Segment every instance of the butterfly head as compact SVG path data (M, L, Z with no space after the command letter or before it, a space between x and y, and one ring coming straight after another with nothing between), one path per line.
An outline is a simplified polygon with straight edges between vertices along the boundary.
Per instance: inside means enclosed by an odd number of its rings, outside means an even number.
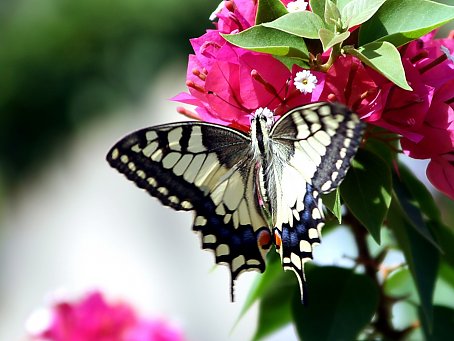
M253 129L253 127L259 123L263 126L264 125L269 130L272 126L274 123L274 115L272 111L267 108L263 108L259 107L255 112L251 114L251 129Z

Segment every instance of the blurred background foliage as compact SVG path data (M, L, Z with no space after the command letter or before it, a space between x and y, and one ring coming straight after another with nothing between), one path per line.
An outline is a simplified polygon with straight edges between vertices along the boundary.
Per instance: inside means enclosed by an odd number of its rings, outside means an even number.
M81 129L92 118L113 113L113 108L127 102L139 102L155 74L166 62L186 59L191 50L188 39L202 34L211 25L207 18L217 4L214 0L193 0L189 1L173 0L160 1L150 0L39 0L0 0L0 187L6 195L34 169L47 161L77 129Z

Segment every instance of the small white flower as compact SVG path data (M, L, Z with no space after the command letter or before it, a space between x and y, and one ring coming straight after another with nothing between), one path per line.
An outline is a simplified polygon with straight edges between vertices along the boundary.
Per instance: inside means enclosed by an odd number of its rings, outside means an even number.
M213 21L217 18L217 14L219 14L221 12L225 5L225 1L223 0L222 0L217 7L212 13L209 17L210 22L211 21Z
M443 46L440 47L440 48L442 52L446 55L449 60L454 63L454 55L452 54L451 53L447 47Z
M265 117L267 122L266 124L268 128L270 128L274 122L274 116L273 112L270 109L261 107L257 109L256 110L251 116L251 121L260 115Z
M318 81L316 77L311 72L307 70L304 70L297 73L294 79L294 84L297 89L301 92L305 94L310 93L312 93L315 88Z
M294 12L305 11L307 8L308 3L306 1L302 0L295 0L297 1L293 1L287 4L287 10L290 12Z

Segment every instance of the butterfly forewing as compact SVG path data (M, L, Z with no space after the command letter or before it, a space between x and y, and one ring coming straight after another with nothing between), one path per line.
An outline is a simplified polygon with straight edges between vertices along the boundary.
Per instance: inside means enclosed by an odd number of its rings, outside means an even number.
M125 137L112 148L107 157L109 163L128 178L157 198L164 204L178 210L195 210L193 229L201 233L202 247L214 251L217 263L225 263L229 265L234 280L241 271L252 269L263 271L265 267L263 258L267 247L258 246L259 237L270 232L260 212L255 196L253 165L250 156L250 139L246 135L228 128L200 122L186 122L158 126L140 130Z

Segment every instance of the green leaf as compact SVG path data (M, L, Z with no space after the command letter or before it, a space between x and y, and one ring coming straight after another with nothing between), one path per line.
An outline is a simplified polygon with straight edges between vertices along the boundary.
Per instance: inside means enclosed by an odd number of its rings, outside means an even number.
M285 325L291 322L291 309L290 307L291 301L294 296L294 292L299 291L299 287L293 273L283 271L279 255L271 249L267 256L267 267L264 273L257 278L250 292L235 324L236 325L239 321L252 306L256 302L260 299L258 325L255 333L254 340L258 340L270 334Z
M434 322L432 328L423 321L422 325L424 334L426 340L431 341L438 341L451 340L453 335L454 317L454 309L442 306L434 306Z
M336 4L340 12L342 13L344 7L348 5L351 2L356 0L336 0Z
M288 12L284 4L279 0L259 0L258 5L255 24L258 25L263 23L272 21L288 13Z
M398 47L420 37L454 19L454 7L426 0L387 0L372 18L362 25L359 34L359 44L362 45L375 41L387 41Z
M281 267L281 274L278 280L274 281L272 287L271 285L260 300L257 330L252 340L259 340L267 336L280 329L292 321L292 303L299 289L296 279L293 273L289 272L284 272Z
M324 18L325 14L325 1L323 0L309 0L310 7L313 13L317 14L320 18Z
M301 67L302 68L310 68L310 66L308 62L304 60L294 57L276 56L275 54L273 57L278 60L282 63L290 70L292 69L293 65L297 65Z
M300 12L289 13L273 21L268 23L264 23L263 26L276 29L296 36L312 39L318 39L318 31L322 28L324 28L324 23L322 19L316 14L309 11L302 11Z
M347 3L341 10L341 15L342 21L345 26L349 28L363 23L370 19L378 10L383 4L387 0L354 0Z
M325 206L332 212L337 219L340 225L342 221L342 206L340 196L340 191L338 187L336 190L331 192L328 194L322 195L322 201Z
M281 31L259 25L252 27L237 34L221 34L225 39L232 44L246 49L258 52L267 53L279 56L296 57L304 60L308 60L308 51L304 39Z
M439 245L440 245L442 250L443 250L442 255L445 260L454 268L454 232L453 228L451 228L438 221L429 221L428 225L430 229L435 236Z
M439 254L435 248L413 228L398 204L396 199L393 199L388 214L388 226L392 229L408 263L412 276L416 286L422 309L424 322L428 325L432 325L433 318L432 309L432 302L439 261Z
M393 174L393 186L395 195L400 207L406 218L410 223L413 228L424 238L428 241L436 248L440 251L440 247L434 239L421 213L422 209L418 204L417 199L413 196L408 187L394 172ZM401 169L405 172L404 168Z
M397 158L397 154L396 150L394 150L389 146L389 142L384 141L380 138L386 139L387 138L391 138L398 139L396 134L389 132L385 132L383 128L373 127L371 134L373 136L375 131L381 138L369 137L365 146L365 148L373 153L378 157L384 160L389 167L393 167L392 166L394 162Z
M326 0L325 4L324 19L327 27L330 28L334 28L341 18L341 14L340 14L339 10L334 2L330 0Z
M445 283L451 287L451 289L454 289L454 267L451 265L449 265L445 262L441 262L439 270L439 278L442 279Z
M309 302L307 306L302 306L296 293L292 308L294 322L300 339L305 340L355 340L364 327L370 322L377 308L379 293L375 284L368 276L361 274L355 274L352 270L333 267L320 267L307 273L308 282Z
M346 177L340 187L341 195L346 205L351 212L367 229L371 234L377 243L380 243L380 230L391 201L392 181L391 170L385 162L370 152L365 150L359 150Z
M441 215L440 211L435 202L431 194L425 185L401 162L399 165L400 180L404 183L406 188L411 194L418 202L419 208L426 216L432 220L437 221L441 220Z
M241 319L257 300L259 300L272 286L274 282L279 280L280 276L282 276L283 270L280 259L278 255L274 250L269 250L271 251L267 254L266 265L266 269L263 274L259 275L256 279L250 291L237 320L235 324Z
M403 89L411 91L412 89L408 84L406 78L400 55L396 47L388 42L383 41L381 42L375 42L364 45L356 49L352 47L344 47L345 52L354 56L370 67L374 69Z
M350 36L350 32L348 31L338 34L324 28L321 28L318 33L320 39L322 43L323 49L323 51L327 51L327 50L335 45L340 43L344 41Z
M386 295L396 298L405 298L414 302L414 303L418 303L419 299L414 282L413 281L411 273L409 269L405 267L406 268L401 268L393 272L385 281L383 287Z

